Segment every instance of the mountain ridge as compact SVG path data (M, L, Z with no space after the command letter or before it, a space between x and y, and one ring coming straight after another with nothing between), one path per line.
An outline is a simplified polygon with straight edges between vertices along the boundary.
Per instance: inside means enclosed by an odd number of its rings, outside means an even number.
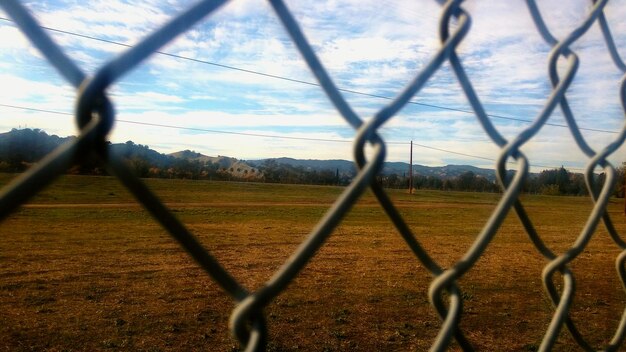
M341 159L298 159L286 157L280 157L278 158L272 158L253 160L248 160L245 162L258 167L269 161L274 161L279 164L287 164L294 167L302 167L320 171L323 170L339 171L339 173L356 173L355 162ZM496 180L495 170L466 165L427 166L418 164L413 164L413 172L414 176L420 175L426 177L430 176L444 178L444 179L457 177L465 172L470 171L477 175L485 178L492 182ZM409 168L409 163L401 162L384 162L381 172L382 175L390 175L394 174L408 176Z
M263 173L259 170L271 164L284 165L308 171L336 173L344 177L352 178L356 173L356 164L352 161L341 159L299 159L287 157L257 159L253 160L243 160L228 156L212 156L189 150L184 150L167 154L161 153L146 146L129 141L125 143L118 143L110 144L110 149L137 163L142 160L149 165L142 165L143 169L168 168L179 160L203 164L210 164L219 171L237 178L250 179L263 179ZM76 137L73 136L63 137L51 135L40 129L14 129L8 132L0 133L0 160L12 160L22 163L29 164L39 160L58 146ZM469 171L492 182L496 179L495 170L466 165L427 166L413 163L413 176L430 176L445 179L451 179L459 176L465 172ZM409 164L404 162L390 162L386 161L383 165L380 175L391 175L408 176L409 170Z
M108 152L121 158L136 176L147 178L168 178L229 181L332 185L345 186L351 183L357 174L356 166L353 161L338 159L323 160L317 159L271 158L245 161L226 156L215 157L189 150L166 154L151 149L147 146L128 141L124 143L108 143ZM495 170L466 165L427 166L414 164L412 168L413 188L420 189L498 192L502 189L497 185ZM0 172L23 172L61 145L77 137L58 137L37 129L14 129L9 132L0 133ZM523 188L525 192L553 195L584 195L588 193L585 176L579 173L572 173L561 167L527 175ZM380 172L373 181L386 188L408 188L409 163L401 162L385 162ZM107 168L95 158L84 158L81 162L65 170L67 174L108 175ZM624 191L624 182L615 183L614 193L623 197ZM620 168L617 180L624 181L624 169ZM606 175L598 174L598 183L602 183Z

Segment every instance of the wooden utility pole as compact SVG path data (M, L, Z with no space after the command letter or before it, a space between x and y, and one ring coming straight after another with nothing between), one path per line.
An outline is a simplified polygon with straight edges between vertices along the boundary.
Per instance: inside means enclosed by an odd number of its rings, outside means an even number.
M409 194L412 194L413 188L413 180L412 163L413 147L413 143L411 139L410 148L410 153L409 172L409 186L408 184L409 190ZM626 207L625 210L626 212Z
M624 184L622 188L622 191L624 195L624 213L626 216L626 162L623 162L622 165L622 171L624 179Z

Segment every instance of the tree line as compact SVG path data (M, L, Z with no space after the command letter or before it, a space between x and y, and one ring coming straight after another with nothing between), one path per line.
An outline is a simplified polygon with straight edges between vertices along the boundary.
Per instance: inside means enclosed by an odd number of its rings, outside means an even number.
M350 183L356 174L356 170L340 173L338 169L328 169L322 170L280 163L270 158L253 168L247 166L244 171L233 165L238 160L224 157L217 162L195 160L191 158L181 158L156 152L147 146L129 142L118 144L108 144L111 152L121 156L137 176L144 177L236 181L255 181L277 183L329 185L345 186ZM58 146L75 137L66 137L50 136L40 130L23 129L0 134L0 172L22 172L49 153ZM544 170L537 174L531 174L526 179L523 191L531 194L587 196L588 191L583 174L573 173L562 167L560 168ZM412 184L415 189L444 190L484 192L500 192L501 188L497 183L471 171L466 171L454 177L414 175ZM386 188L408 189L409 181L407 175L385 174L376 176L375 182ZM86 159L67 173L91 175L107 175L106 170L95 160ZM624 168L617 168L617 181L612 191L615 196L624 198ZM595 175L597 184L602 185L606 179L604 174ZM190 151L184 151L191 156L198 153Z
M478 175L471 171L466 171L455 177L440 177L434 176L414 175L412 185L414 189L441 190L448 191L452 190L459 191L492 192L498 192L500 189L496 183L482 176ZM378 176L376 181L386 188L395 188L400 189L404 188L408 189L409 185L409 181L408 177L402 176L396 174Z
M136 144L130 140L125 143L115 144L109 143L108 147L111 152L122 157L134 173L140 177L228 180L232 179L227 169L219 163L208 163L169 156L152 150L146 145ZM76 137L68 137L62 138L55 135L50 135L39 129L14 129L8 133L0 134L0 172L21 173L48 154L58 146ZM108 175L107 171L99 161L91 158L86 158L78 164L68 170L67 174L98 175Z
M572 173L562 166L559 168L544 170L537 174L530 174L526 179L522 191L529 194L586 196L590 194L583 173ZM446 190L484 192L500 192L502 189L500 185L469 170L456 177L450 178L441 178L433 176L427 176L417 175L413 176L413 189ZM385 176L378 176L378 182L388 188L408 189L409 183L408 178L394 174ZM612 190L613 196L623 198L625 194L625 176L624 167L617 167L616 172L616 182ZM599 190L606 180L606 176L603 172L594 176L594 185ZM512 177L512 173L508 176Z

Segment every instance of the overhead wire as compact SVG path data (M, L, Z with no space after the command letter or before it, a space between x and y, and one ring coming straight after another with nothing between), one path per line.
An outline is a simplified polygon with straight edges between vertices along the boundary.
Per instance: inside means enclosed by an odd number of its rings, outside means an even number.
M211 133L237 135L253 137L328 142L351 143L351 140L299 137L228 131L151 123L117 119L118 122L156 127L188 130ZM277 75L262 72L219 63L161 51L154 52L160 55L235 71L306 85L320 87L318 83ZM130 48L133 45L59 29L45 26L41 26L42 29L58 33ZM434 147L413 142L413 146L482 160L494 161L496 159ZM411 100L408 104L443 110L465 113L474 115L473 111L433 104L424 103ZM392 97L343 88L337 90L347 93L392 101ZM26 107L15 106L7 104L0 104L0 106L56 114L73 115L69 113ZM489 117L527 123L533 123L530 120L495 114L488 114ZM615 134L617 131L579 127L583 130ZM387 141L391 145L409 145L411 142ZM567 128L567 125L551 123L545 123L550 126ZM11 19L0 17L0 20L13 23ZM536 167L553 168L549 166L539 165L532 165Z
M219 63L161 51L155 51L156 54L174 58L240 72L295 83L312 86L320 87L319 83L267 73L259 71ZM44 30L82 38L130 48L134 46L115 41L82 34L45 26L39 26ZM475 115L474 111L469 110L426 103L411 100L406 104L431 108L441 110L451 111ZM370 93L344 88L338 88L339 91L346 93L374 98L388 100L392 100L395 98L382 95ZM492 118L527 123L532 123L533 120L514 117L496 114L486 114ZM603 129L584 127L579 127L580 130L605 133L617 134L617 131ZM545 125L554 127L569 128L568 125L546 122ZM12 23L15 23L10 18L0 17L0 20Z

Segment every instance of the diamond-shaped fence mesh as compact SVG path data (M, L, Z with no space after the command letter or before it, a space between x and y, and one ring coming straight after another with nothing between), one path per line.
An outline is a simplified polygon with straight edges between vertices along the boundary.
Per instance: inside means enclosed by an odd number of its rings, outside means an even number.
M603 11L608 0L595 2L580 25L560 40L551 33L534 1L527 0L529 11L541 36L552 48L549 55L549 77L552 89L543 107L530 125L510 141L503 136L490 121L455 50L470 31L470 14L465 11L460 0L440 1L439 49L400 94L366 122L348 104L305 37L293 15L281 0L269 0L271 5L323 90L342 117L356 132L354 143L354 159L358 169L358 174L285 263L261 288L254 292L246 290L147 187L129 169L120 157L107 149L106 139L115 119L114 107L106 92L109 86L173 39L218 9L225 1L201 1L181 13L143 40L100 68L89 78L62 49L51 39L17 0L1 0L0 5L45 57L76 89L75 117L80 128L79 137L63 145L4 188L0 194L0 219L4 219L69 168L89 158L97 158L108 168L168 232L237 303L231 315L230 329L243 348L250 351L263 350L267 343L267 322L263 311L295 278L334 231L359 197L369 188L416 258L434 277L429 287L430 302L443 321L439 332L431 347L432 351L446 350L454 339L463 350L473 350L472 346L460 326L463 298L458 282L482 256L510 210L514 210L536 249L547 261L542 277L545 290L554 305L552 318L538 350L552 350L561 329L566 328L583 350L595 349L584 339L584 330L569 317L575 291L574 274L569 264L585 249L598 226L604 225L615 243L622 251L615 261L620 282L626 287L626 243L617 232L606 210L617 173L607 158L621 146L626 136L626 128L622 129L614 140L600 151L592 149L581 133L565 93L577 73L579 59L572 47L594 24L599 26L611 56L617 68L626 74L626 65L619 54ZM501 149L497 161L497 176L502 189L502 197L470 247L459 261L447 268L442 267L426 251L375 178L382 169L387 144L377 131L404 107L445 63L449 64L485 133ZM544 126L556 108L561 110L577 146L589 158L584 177L594 205L584 227L570 248L560 253L551 250L534 226L519 196L525 179L529 173L529 160L521 150ZM610 342L604 349L617 351L623 343L626 327L626 311ZM600 167L607 176L600 188L594 180L594 171ZM626 109L626 79L622 79L619 90L622 107ZM509 162L517 163L517 170L511 178L505 167ZM567 70L557 69L558 60L567 62ZM366 145L372 148L371 156L366 157Z

